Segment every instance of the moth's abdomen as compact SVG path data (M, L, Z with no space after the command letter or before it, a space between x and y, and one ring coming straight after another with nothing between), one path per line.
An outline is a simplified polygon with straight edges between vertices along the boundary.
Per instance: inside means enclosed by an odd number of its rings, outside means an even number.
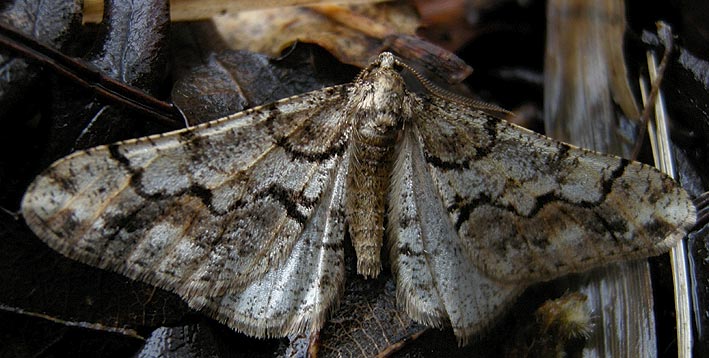
M380 114L369 117L355 130L350 148L351 152L351 159L347 178L346 209L346 214L349 224L349 231L357 257L357 269L359 273L367 277L376 277L381 269L380 253L383 241L384 227L385 201L390 175L392 158L395 141L399 125L395 113L381 113Z

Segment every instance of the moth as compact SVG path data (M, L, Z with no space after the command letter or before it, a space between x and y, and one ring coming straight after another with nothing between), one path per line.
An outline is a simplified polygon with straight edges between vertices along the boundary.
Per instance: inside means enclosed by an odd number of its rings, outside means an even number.
M349 236L357 257L357 273L376 278L382 267L381 253L387 254L397 285L397 304L414 320L435 327L451 325L461 344L490 324L528 285L613 262L661 254L677 243L696 220L696 210L688 194L666 175L641 163L588 151L542 136L497 118L486 104L467 106L438 92L409 90L401 74L405 70L424 80L391 53L384 52L351 83L323 89L262 106L198 126L76 152L54 163L32 182L21 203L22 214L30 228L52 248L70 258L175 292L193 307L246 334L257 337L275 337L320 329L343 293L345 237Z

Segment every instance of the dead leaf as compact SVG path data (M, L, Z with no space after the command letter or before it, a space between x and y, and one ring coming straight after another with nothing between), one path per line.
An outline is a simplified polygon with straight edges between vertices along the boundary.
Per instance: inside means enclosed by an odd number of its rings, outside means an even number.
M327 60L328 54L316 48L302 44L279 60L270 59L266 56L246 51L235 51L229 50L209 56L206 64L197 65L175 83L172 93L173 101L184 113L190 124L198 124L238 112L244 109L271 102L294 95L344 82L356 74L356 70L352 68L339 71L339 75L334 75L333 67L344 65L336 64L334 59Z
M230 0L170 0L170 6L171 10L170 15L172 21L191 21L208 19L217 15L259 9L303 5L332 2L334 0L240 0L236 1ZM103 0L84 0L84 22L89 23L100 22L102 17L103 9ZM378 2L387 0L348 0L349 3Z
M431 43L417 37L416 32L420 25L415 11L409 4L401 2L367 5L338 6L334 5L323 5L308 7L296 7L244 12L215 17L213 20L218 30L230 48L248 49L252 51L277 56L286 48L296 41L316 44L326 49L342 62L360 67L364 67L383 50L392 50L397 52L413 66L452 82L458 82L467 77L473 70L453 54Z
M72 34L77 31L80 24L81 2L77 0L70 1L60 0L37 1L29 0L17 0L0 6L0 22L25 34L38 41L59 49L70 39ZM15 104L23 100L37 84L40 68L32 65L25 60L6 50L0 48L0 102L0 118L7 118L8 113L14 108Z
M348 278L346 291L339 309L320 333L321 348L319 357L364 356L374 356L391 346L413 334L423 331L426 327L414 322L396 307L395 283L391 275L375 280L364 280L351 274Z
M99 46L86 56L88 62L104 74L148 92L154 92L166 76L166 55L167 35L169 30L168 13L166 0L142 0L131 3L120 1L111 1L106 19L101 26L98 42ZM51 123L49 134L46 163L72 151L122 139L132 136L126 129L146 124L136 120L141 117L134 114L126 116L120 111L93 97L89 91L70 85L66 87L55 86Z

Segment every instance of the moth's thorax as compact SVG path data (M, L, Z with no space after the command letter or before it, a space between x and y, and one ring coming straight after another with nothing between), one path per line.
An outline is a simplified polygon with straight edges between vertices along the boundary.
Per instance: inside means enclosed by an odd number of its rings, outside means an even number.
M405 84L400 75L392 68L375 67L360 77L359 81L361 85L353 88L353 95L350 104L350 110L353 115L354 127L362 137L378 138L390 136L401 126L405 117Z

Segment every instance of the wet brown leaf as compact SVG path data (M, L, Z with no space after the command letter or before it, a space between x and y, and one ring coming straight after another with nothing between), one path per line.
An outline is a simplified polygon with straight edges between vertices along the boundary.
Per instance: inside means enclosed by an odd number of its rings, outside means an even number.
M39 1L27 0L17 0L0 5L0 22L13 28L41 42L59 49L70 39L70 35L77 31L78 25L80 25L81 5L81 0L66 1L62 0ZM27 95L37 84L36 82L39 78L39 68L30 64L24 59L5 49L0 49L0 118L6 118L10 110Z
M167 0L141 0L132 2L111 1L106 14L106 19L99 30L98 46L86 56L88 62L104 74L153 94L166 75L166 49L169 26ZM89 147L122 139L132 136L126 129L145 124L138 122L135 114L131 115L115 109L93 97L91 92L71 85L64 87L64 82L59 82L60 85L53 88L55 98L49 134L47 163L73 150Z
M323 73L336 73L331 69L338 65L324 51L305 45L301 45L279 60L273 60L264 55L243 51L234 51L228 50L208 56L207 63L197 65L178 80L173 87L172 96L174 102L184 113L190 124L194 125L225 116L249 108L298 94L344 82L357 72L354 68L339 73L349 73L349 76L327 76Z

